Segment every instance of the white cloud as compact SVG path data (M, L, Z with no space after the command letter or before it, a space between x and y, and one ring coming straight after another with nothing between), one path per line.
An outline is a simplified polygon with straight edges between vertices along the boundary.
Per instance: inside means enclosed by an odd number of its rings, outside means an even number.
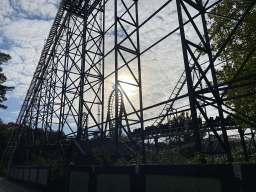
M3 33L1 38L6 40L9 44L10 50L9 48L8 52L12 57L8 65L4 65L4 72L6 76L10 82L7 82L7 85L14 86L16 87L12 93L8 93L9 97L24 98L24 94L25 95L33 75L39 59L42 49L44 45L44 41L47 37L51 26L53 21L20 19L15 21L7 23L0 28ZM23 85L26 87L17 88Z
M18 9L24 17L40 17L43 19L52 19L54 18L57 11L57 7L60 1L61 0L55 1L55 3L51 2L53 1L42 0L38 1L30 0L11 0L11 5L15 8L13 9Z
M0 12L0 16L1 15L7 16L12 14L16 11L11 7L10 2L9 0L8 0L1 0ZM2 23L2 20L1 21Z
M12 20L8 17L7 17L4 15L0 14L0 21L1 19L0 27L1 27L12 22Z
M13 114L17 116L18 116L20 111L12 111L11 114Z
M16 44L19 46L26 47L30 44L34 45L34 41L38 41L42 42L40 43L42 46L43 42L42 39L47 37L49 33L49 30L53 21L35 20L20 19L20 20L12 22L7 25L7 24L2 28L3 34L4 37L11 40Z

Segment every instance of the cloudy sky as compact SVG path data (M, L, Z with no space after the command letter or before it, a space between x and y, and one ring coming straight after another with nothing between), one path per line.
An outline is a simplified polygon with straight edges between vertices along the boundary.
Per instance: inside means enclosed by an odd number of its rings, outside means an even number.
M15 122L17 118L31 80L41 54L42 49L47 38L52 24L59 6L60 0L42 0L38 1L30 0L1 0L0 13L0 51L10 54L12 58L7 64L3 64L4 73L8 79L6 85L15 87L14 91L7 93L8 100L2 104L9 106L7 110L0 109L0 118L6 123L11 122ZM167 100L184 69L182 53L179 33L175 33L164 41L142 55L142 67L143 105L145 107ZM178 23L176 9L176 3L173 1L150 21L140 29L141 52L177 27ZM141 23L166 2L166 0L139 0L139 18ZM149 118L160 113L163 106L156 109L149 111L145 114L145 118ZM188 25L185 30L188 39L196 39L197 37L191 29L191 25ZM106 22L111 22L114 16L110 6L114 4L110 2L107 11L112 14L107 14ZM111 78L105 82L109 93L112 90L113 82ZM207 113L216 116L216 111L212 109ZM180 101L180 105L186 104L186 101ZM114 38L109 36L109 42Z
M15 122L22 104L33 75L35 68L37 65L45 40L49 33L50 28L55 17L60 1L61 0L42 0L38 1L30 0L2 0L0 8L0 51L10 54L12 58L7 64L3 64L4 73L8 80L6 85L15 87L15 90L7 94L8 100L3 103L9 107L6 110L0 109L0 118L6 123L11 122Z

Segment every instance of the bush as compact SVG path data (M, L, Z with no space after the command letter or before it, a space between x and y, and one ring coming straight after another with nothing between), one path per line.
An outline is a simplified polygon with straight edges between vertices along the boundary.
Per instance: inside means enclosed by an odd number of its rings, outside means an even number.
M98 160L101 165L112 165L113 163L106 147L102 147L101 149L97 148L94 148L92 149L94 153L94 157Z
M64 184L63 186L64 177L64 173L66 166L66 161L65 159L61 157L49 156L48 158L44 158L40 156L33 155L33 159L35 159L30 163L31 167L33 165L50 165L50 173L51 173L49 185L49 190L55 192L60 192L64 190Z

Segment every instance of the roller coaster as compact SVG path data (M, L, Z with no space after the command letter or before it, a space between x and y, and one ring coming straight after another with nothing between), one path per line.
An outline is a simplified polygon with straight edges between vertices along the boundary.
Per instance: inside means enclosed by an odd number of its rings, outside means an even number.
M226 103L226 101L252 96L256 92L240 93L231 98L225 98L227 91L256 85L255 74L241 73L249 60L255 59L255 49L249 50L240 67L229 81L218 83L215 69L226 64L220 59L224 50L243 24L251 24L244 19L255 14L255 0L245 1L238 1L244 5L242 13L237 19L226 15L212 14L211 10L220 5L222 0L213 1L191 0L163 0L159 1L141 0L62 0L51 29L20 112L11 138L2 160L9 160L19 146L20 140L26 127L36 131L41 130L45 133L40 140L38 146L54 143L63 147L62 143L74 139L79 141L92 139L103 140L109 138L114 141L117 148L120 142L138 149L145 163L146 153L145 140L153 138L169 138L176 135L193 134L195 148L198 152L202 151L202 133L208 132L212 133L230 160L232 160L227 130L238 130L246 160L248 161L247 145L244 139L246 129L255 128L255 120ZM233 26L227 32L227 36L218 50L213 51L211 38L207 27L208 15L212 15L234 21ZM147 81L153 82L151 75L147 73L150 67L157 67L163 65L167 66L156 79L161 79L164 71L168 69L166 73L168 80L164 84L158 83L156 90L164 93L165 97L161 99L156 96L152 99L149 94L155 94ZM183 112L188 112L192 119L180 121L174 117ZM180 66L184 66L180 77L173 80L172 76ZM133 88L133 96L128 94L125 85ZM150 87L148 96L142 89L142 85ZM57 133L52 142L48 136L52 132ZM131 81L120 79L123 74L130 77ZM114 90L109 89L109 81L115 84ZM216 113L214 118L208 113L214 109ZM252 130L250 139L255 143L254 134ZM244 123L243 127L236 124L237 120ZM156 59L157 54L161 55L161 63ZM162 18L166 18L166 24L161 25ZM177 49L180 56L172 55ZM217 131L223 132L221 137ZM166 56L171 57L164 60ZM177 82L176 86L173 81Z
M144 134L146 135L150 135L152 136L164 133L175 133L182 132L184 135L184 132L193 131L192 121L191 120L187 121L180 121L176 120L173 124L165 123L167 124L161 124L158 126L151 126L145 127ZM237 125L234 120L234 119L231 118L231 116L227 116L225 119L225 125L227 130L232 129L237 129ZM221 121L218 115L216 118L210 117L210 124L217 130L221 130L220 128L221 124ZM206 132L210 131L210 125L202 122L202 118L198 118L197 121L199 128L199 130L203 130ZM134 135L135 137L139 137L139 136L142 131L141 127L137 129L134 129L131 135Z

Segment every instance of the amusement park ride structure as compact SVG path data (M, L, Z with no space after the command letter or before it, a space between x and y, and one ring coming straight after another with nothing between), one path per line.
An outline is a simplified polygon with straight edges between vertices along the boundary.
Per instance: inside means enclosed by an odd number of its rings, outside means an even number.
M188 131L194 135L194 144L197 151L202 152L201 132L212 132L231 162L232 158L227 132L228 129L239 129L246 160L248 160L248 156L242 127L232 124L232 119L239 118L252 128L255 127L255 122L244 114L240 114L243 118L236 116L235 109L225 104L224 94L230 89L237 88L231 84L247 79L253 78L254 74L249 74L243 77L236 78L242 69L239 70L232 80L221 84L217 82L215 67L219 63L218 59L234 34L255 5L255 0L243 2L248 4L248 8L237 21L226 40L218 51L213 53L206 23L210 10L223 1L221 0L210 1L194 0L163 0L162 6L152 12L143 22L139 23L140 10L143 8L138 5L145 0L62 0L39 61L16 123L20 126L15 128L5 153L5 158L14 153L23 130L26 126L34 130L42 129L45 133L54 131L58 133L56 143L62 143L62 133L77 140L90 140L94 135L98 140L103 140L109 137L113 139L117 148L119 142L131 143L140 151L144 163L146 154L144 140L156 137L168 137L179 134L184 134ZM141 56L176 33L179 33L184 64L184 71L170 96L167 100L147 107L143 107ZM168 33L152 44L142 51L140 45L140 29L147 25L159 13L167 14L166 9L170 4L176 7L175 12L177 19L177 28L169 29ZM192 120L186 125L181 123L179 127L170 123L162 124L166 118L170 118L182 112L189 112ZM163 105L163 111L158 115L145 119L144 115L145 111L154 109ZM107 95L106 80L114 79L115 88L110 94L108 102L105 101ZM215 107L217 111L218 121L213 122L207 112L207 106ZM175 104L185 97L188 101L188 105L181 109L175 109ZM132 102L124 87L126 85L132 86L135 90ZM127 82L120 79L120 74L123 69L133 82ZM190 38L186 29L189 25L197 38ZM253 49L244 61L245 65L249 58L256 54ZM108 44L107 38L108 34L112 34L112 45ZM143 123L154 120L152 125L146 128ZM47 134L45 134L44 142L39 144L45 144L48 140ZM112 20L108 20L110 13L114 16ZM247 96L240 94L235 98ZM222 131L222 138L217 132ZM133 126L137 126L137 129L132 130ZM253 131L251 138L254 142Z

